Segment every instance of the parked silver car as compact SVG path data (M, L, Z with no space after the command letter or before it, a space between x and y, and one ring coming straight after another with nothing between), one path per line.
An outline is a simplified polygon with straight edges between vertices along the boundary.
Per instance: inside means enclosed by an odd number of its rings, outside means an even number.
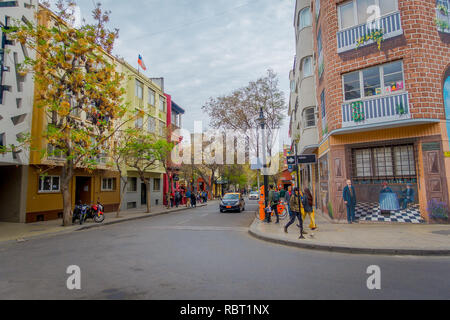
M258 192L254 191L250 193L249 196L249 200L259 200L260 198L260 196Z

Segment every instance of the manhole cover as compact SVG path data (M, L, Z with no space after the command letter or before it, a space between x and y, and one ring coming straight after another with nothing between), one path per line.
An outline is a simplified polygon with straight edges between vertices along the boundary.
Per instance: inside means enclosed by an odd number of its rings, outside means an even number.
M438 231L432 232L433 234L444 235L450 235L450 230L441 230L443 231Z

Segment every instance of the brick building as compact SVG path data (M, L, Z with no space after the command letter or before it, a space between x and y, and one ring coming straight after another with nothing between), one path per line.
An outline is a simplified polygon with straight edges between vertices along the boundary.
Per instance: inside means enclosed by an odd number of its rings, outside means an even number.
M402 216L392 216L392 221L415 222L428 219L427 204L433 199L449 203L450 158L444 156L450 151L449 136L450 103L449 98L450 51L449 0L311 0L315 69L315 88L318 107L319 163L319 207L336 219L345 219L347 213L341 195L347 179L352 179L356 188L360 211L375 212L382 183L387 181L395 193L405 189L406 183L412 183L416 193L416 202ZM378 12L371 5L380 10L378 18L369 23L371 16ZM380 48L376 42L380 38Z

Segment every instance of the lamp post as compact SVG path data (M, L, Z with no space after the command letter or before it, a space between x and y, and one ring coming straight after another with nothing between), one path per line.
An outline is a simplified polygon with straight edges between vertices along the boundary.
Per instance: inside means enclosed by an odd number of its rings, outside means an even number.
M262 106L260 109L260 115L258 119L258 121L261 126L262 132L261 131L262 140L262 144L261 149L262 147L263 161L263 168L266 168L266 162L267 164L266 157L266 151L267 151L264 131L265 129L265 122L266 120L264 116L264 112ZM265 204L265 208L267 208L268 204L268 177L264 171L264 186ZM259 153L258 156L259 158Z
M304 239L303 231L304 233L303 227L303 223L301 211L302 205L300 197L300 176L299 172L298 153L298 146L299 140L298 138L294 141L295 147L295 155L296 163L297 183L297 189L299 194L298 201L299 206L300 210L299 216L300 222L300 230L301 236L300 234L300 239Z

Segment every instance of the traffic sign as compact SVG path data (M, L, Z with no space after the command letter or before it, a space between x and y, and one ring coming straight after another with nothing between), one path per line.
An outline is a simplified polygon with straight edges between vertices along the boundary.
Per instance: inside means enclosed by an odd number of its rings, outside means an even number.
M288 167L291 166L293 166L297 164L315 164L317 161L316 155L299 155L301 156L297 156L297 159L295 156L287 157L287 161Z

